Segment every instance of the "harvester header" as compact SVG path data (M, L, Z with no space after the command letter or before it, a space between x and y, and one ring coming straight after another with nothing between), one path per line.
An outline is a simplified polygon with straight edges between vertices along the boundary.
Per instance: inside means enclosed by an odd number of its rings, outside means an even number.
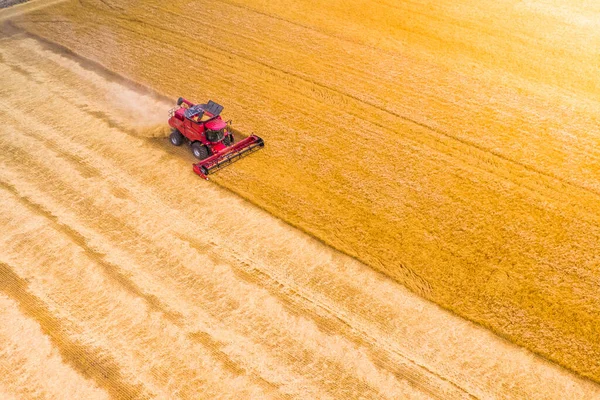
M256 135L252 135L236 143L233 133L230 128L230 122L223 121L220 115L224 107L210 100L205 104L195 104L183 98L178 98L177 106L170 110L168 123L173 128L170 137L171 144L179 146L186 140L190 145L193 155L201 161L193 165L194 171L204 179L208 179L208 175L264 147L264 141Z

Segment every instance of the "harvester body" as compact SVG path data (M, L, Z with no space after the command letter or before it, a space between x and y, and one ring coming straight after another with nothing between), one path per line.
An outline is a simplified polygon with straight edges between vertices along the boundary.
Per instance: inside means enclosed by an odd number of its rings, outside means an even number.
M260 137L252 135L236 143L228 122L223 121L220 114L224 107L211 101L205 104L194 104L183 98L178 98L177 107L170 110L168 123L173 129L170 138L172 144L178 146L187 140L195 157L202 161L194 164L194 171L204 179L208 179L209 174L218 170L263 147L264 143Z

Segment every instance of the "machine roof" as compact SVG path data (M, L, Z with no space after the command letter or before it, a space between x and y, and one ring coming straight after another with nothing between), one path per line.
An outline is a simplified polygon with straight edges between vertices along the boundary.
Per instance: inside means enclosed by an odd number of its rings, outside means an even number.
M184 113L185 117L190 119L197 115L202 116L206 112L210 114L214 117L218 116L224 108L223 106L216 103L211 100L209 100L207 104L197 104L185 110Z

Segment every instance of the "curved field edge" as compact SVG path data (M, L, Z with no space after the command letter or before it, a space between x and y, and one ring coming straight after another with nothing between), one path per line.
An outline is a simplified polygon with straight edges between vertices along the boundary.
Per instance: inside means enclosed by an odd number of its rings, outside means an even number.
M474 147L410 121L329 86L309 83L304 76L281 64L276 68L253 52L249 42L264 25L235 25L248 35L239 39L250 49L248 54L223 31L212 27L211 34L225 43L219 48L204 46L210 58L195 58L189 43L200 46L193 38L175 44L171 20L153 21L148 11L134 7L111 10L101 4L86 4L96 12L92 23L84 20L87 10L71 3L56 7L55 15L68 17L62 20L44 21L38 14L23 18L18 25L71 48L75 53L101 61L109 68L173 96L184 94L218 96L227 99L228 112L242 122L242 131L256 131L268 141L266 152L225 171L215 180L277 216L397 280L414 291L459 314L485 326L508 339L580 373L598 381L598 306L594 296L598 278L593 267L598 259L598 200L594 182L566 180L555 172L540 175L558 150L556 145L548 155L532 161L543 167L534 168ZM114 45L121 42L119 57L105 59L106 55L65 33L88 23L88 29ZM361 154L351 145L357 123L376 133L389 148ZM441 131L454 131L453 120L444 113L453 113L457 106L430 104L447 124ZM161 43L165 55L151 54L144 66L137 64L141 50ZM597 158L592 146L585 147L584 135L572 152L579 157ZM498 117L485 121L480 117L470 119L493 125L509 141L504 119ZM311 113L330 115L332 107L324 102L334 104L343 115L334 115L327 121L310 122ZM284 43L268 44L282 63L289 54ZM203 3L203 10L223 18L233 18ZM505 110L513 118L519 109L524 97ZM450 92L431 95L430 102L441 102ZM328 40L317 34L310 43L318 47ZM364 71L357 71L368 82L378 82ZM111 14L128 13L139 17L121 18ZM290 88L279 93L277 87L283 82ZM273 27L274 39L284 40ZM319 72L301 64L310 74ZM235 60L235 70L225 63ZM475 79L468 84L485 85ZM466 110L479 110L477 103ZM321 140L310 136L319 131ZM277 28L291 28L282 22ZM379 82L384 89L388 82Z

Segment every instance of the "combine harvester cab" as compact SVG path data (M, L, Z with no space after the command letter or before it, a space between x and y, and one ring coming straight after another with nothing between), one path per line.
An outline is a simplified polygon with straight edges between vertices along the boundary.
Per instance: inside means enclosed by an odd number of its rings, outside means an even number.
M203 178L208 180L208 175L215 172L264 147L264 140L254 134L236 143L228 123L222 120L220 114L224 110L222 106L210 100L207 104L194 104L183 98L178 98L177 107L170 110L168 123L173 129L169 139L174 146L180 146L185 140L190 144L193 155L201 161L192 165L194 171Z

